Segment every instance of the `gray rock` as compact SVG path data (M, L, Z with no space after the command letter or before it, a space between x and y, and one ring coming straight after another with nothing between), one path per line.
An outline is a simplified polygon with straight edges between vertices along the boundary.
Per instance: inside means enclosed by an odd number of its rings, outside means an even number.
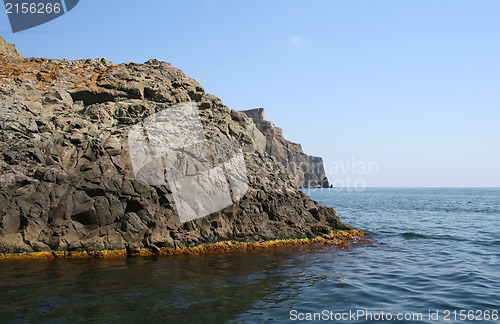
M104 59L69 61L65 60L1 58L0 72L16 68L16 74L1 73L3 85L0 89L0 227L0 252L14 252L55 250L86 251L107 249L181 247L232 239L243 241L312 237L335 229L351 229L338 218L333 209L320 206L298 190L295 176L266 151L269 141L247 114L228 109L217 97L207 94L199 84L168 63L151 60L144 64L128 63L115 65ZM248 181L248 191L237 203L203 218L181 224L171 187L167 184L146 185L134 176L127 135L133 125L176 104L190 102L197 102L203 130L215 154L216 163L230 152L226 143L238 143L242 150ZM207 162L200 153L207 148L194 146L182 153L198 155L198 160L178 159L173 163L189 174L203 171Z

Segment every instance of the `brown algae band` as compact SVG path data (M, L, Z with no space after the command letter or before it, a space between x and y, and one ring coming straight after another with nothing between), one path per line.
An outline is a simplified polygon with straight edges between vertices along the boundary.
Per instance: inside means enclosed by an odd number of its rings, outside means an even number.
M351 243L358 242L365 237L365 233L359 230L350 230L346 231L336 231L313 238L291 239L275 240L259 242L249 242L227 241L190 247L166 248L160 248L156 250L145 248L138 249L131 252L125 249L83 252L53 251L11 254L0 254L0 261L11 261L34 260L100 258L123 258L129 256L194 255L249 251L263 249L272 247L289 246L297 246L309 244L317 244L336 247L341 249L349 247Z

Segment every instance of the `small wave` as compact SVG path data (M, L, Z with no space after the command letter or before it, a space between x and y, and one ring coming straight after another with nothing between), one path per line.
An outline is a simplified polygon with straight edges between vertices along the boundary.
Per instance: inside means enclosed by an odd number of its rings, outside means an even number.
M476 243L483 246L496 246L500 245L500 240L477 240Z
M419 233L413 232L406 232L399 234L403 237L407 239L430 239L431 237L427 235Z
M437 240L458 241L462 242L465 241L470 241L470 239L455 236L447 234L441 235L436 234L432 235L428 235L420 233L414 232L406 232L399 234L399 235L406 239L420 239Z

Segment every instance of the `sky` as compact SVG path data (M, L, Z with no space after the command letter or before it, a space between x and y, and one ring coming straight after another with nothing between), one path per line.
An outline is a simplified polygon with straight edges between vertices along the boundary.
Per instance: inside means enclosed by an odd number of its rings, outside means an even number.
M216 0L171 1L167 0L134 1L130 0L80 0L79 4L65 15L45 24L22 32L12 33L6 13L0 13L0 34L24 56L72 59L105 57L115 63L132 61L141 63L153 58L169 62L199 82L207 92L217 95L229 108L239 110L264 107L266 118L282 128L287 139L300 143L307 154L322 156L329 179L335 186L398 187L500 187L500 1L426 0L325 0L256 0L252 1Z

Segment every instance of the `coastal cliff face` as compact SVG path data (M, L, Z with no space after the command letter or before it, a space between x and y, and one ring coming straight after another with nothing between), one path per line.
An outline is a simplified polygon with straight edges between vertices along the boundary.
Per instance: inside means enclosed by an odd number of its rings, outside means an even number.
M329 182L325 174L323 162L321 157L310 156L304 153L300 144L289 141L284 138L282 129L275 126L273 122L265 120L264 115L264 108L258 108L254 109L242 111L252 119L260 131L265 135L267 143L266 146L266 152L287 168L295 176L298 187L303 188L329 188Z
M0 59L0 252L8 253L42 251L96 251L100 250L175 247L185 247L231 239L248 242L264 240L313 237L337 229L352 229L338 218L333 209L320 206L298 190L293 175L266 153L266 139L246 114L229 109L215 96L206 93L198 83L168 63L151 60L143 64L130 63L115 65L105 59L93 59L73 61L35 58L27 59L14 55L2 55ZM203 218L181 223L174 201L171 188L165 185L147 185L137 180L133 171L127 135L133 125L140 123L147 117L181 103L196 102L204 132L208 139L226 139L238 142L243 153L248 179L248 191L237 203Z
M1 36L0 38L0 56L7 57L18 58L22 58L22 56L16 49L14 45L7 43Z

